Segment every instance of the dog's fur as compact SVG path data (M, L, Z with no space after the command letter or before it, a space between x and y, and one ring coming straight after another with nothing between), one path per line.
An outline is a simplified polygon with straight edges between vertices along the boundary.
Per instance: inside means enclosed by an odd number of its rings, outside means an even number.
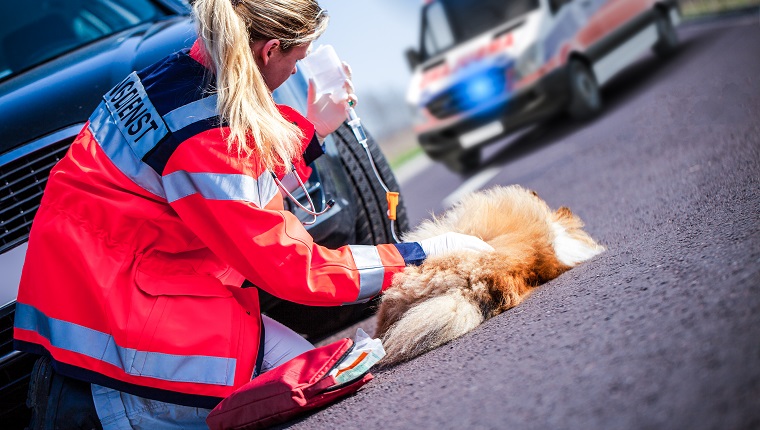
M387 366L405 361L433 349L470 331L487 319L517 305L537 286L557 277L564 272L604 251L582 228L583 222L565 206L553 212L535 193L518 186L495 188L470 195L439 218L424 222L417 228L403 237L404 241L418 241L451 231L478 236L495 248L493 252L458 251L427 259L420 267L410 266L394 277L392 287L386 291L379 308L376 336L381 337L387 354L381 363Z

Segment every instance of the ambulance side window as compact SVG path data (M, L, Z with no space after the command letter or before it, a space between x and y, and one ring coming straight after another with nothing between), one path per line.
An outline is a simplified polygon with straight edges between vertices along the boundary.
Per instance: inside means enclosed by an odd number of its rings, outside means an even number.
M556 14L564 5L569 3L572 1L570 0L549 0L549 3L552 14Z

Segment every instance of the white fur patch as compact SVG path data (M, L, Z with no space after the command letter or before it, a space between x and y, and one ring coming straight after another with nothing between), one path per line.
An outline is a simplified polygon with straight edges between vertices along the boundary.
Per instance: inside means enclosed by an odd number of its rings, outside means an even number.
M388 331L383 338L383 344L386 354L383 362L387 364L401 362L421 354L459 337L474 329L485 320L479 305L470 301L457 290L445 295L432 297L418 304L407 311Z
M569 235L563 226L553 221L552 227L555 237L554 236L553 246L558 260L564 264L573 267L580 263L588 260L601 253L604 249L603 247L590 245L574 238Z

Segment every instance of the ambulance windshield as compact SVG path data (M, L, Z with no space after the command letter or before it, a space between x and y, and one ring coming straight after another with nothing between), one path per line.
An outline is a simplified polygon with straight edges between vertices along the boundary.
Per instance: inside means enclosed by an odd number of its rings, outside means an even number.
M539 8L539 0L436 0L426 5L422 12L422 31L421 50L422 61L426 60L451 48L457 44L461 43L521 16L531 11Z

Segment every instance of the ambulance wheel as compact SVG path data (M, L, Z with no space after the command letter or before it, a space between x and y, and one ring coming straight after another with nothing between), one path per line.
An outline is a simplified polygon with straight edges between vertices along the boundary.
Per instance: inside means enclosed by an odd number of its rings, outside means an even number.
M456 153L443 160L443 162L448 169L456 173L463 174L470 173L475 170L480 166L481 158L481 153L479 149L472 149L472 150Z
M570 95L570 100L567 110L568 114L573 118L579 120L586 120L592 118L601 111L602 105L600 88L592 71L585 63L577 59L572 59L568 67Z
M657 17L655 22L656 24L658 35L658 40L652 48L656 55L665 58L673 54L678 46L679 42L678 34L669 17L669 10L658 9L656 11Z

